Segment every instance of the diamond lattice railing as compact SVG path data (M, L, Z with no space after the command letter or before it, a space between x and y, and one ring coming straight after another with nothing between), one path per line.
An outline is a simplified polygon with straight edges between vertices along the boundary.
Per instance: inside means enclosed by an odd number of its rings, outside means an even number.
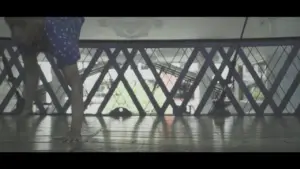
M300 60L298 39L278 38L274 39L217 40L160 41L81 41L80 48L82 57L78 63L79 71L83 80L84 88L85 114L108 114L113 110L120 107L124 108L137 115L161 115L170 114L179 115L192 114L196 115L207 114L211 108L213 102L223 89L227 92L225 101L230 112L240 115L273 113L277 115L299 112L300 108L300 101L297 97L300 93L299 80ZM62 73L58 70L54 59L49 55L40 54L38 58L41 70L40 84L35 101L36 112L45 114L66 113L71 113L70 102L70 89L64 81ZM22 60L18 51L8 39L0 39L1 55L6 60L16 79L11 84L7 79L8 72L4 68L3 62L1 62L0 83L0 95L1 99L0 112L7 113L11 112L16 106L15 91L22 93L24 73ZM233 77L231 82L225 82L235 52L239 52L236 66L232 73Z

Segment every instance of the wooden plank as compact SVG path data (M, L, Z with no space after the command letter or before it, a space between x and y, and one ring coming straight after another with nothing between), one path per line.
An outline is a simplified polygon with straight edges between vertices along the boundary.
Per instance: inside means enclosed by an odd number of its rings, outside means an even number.
M68 130L67 126L70 122L70 117L62 116L47 116L43 118L38 116L34 116L18 121L16 116L0 116L0 152L60 152L72 151L87 152L150 152L201 152L205 151L212 152L239 152L256 151L260 152L265 151L288 151L293 152L300 151L300 123L298 119L294 117L283 117L281 118L269 117L260 118L248 117L241 118L237 117L230 117L222 121L214 121L213 119L206 117L197 118L192 116L183 118L170 116L163 117L132 117L126 120L118 120L107 117L102 118L92 117L86 117L84 128L82 133L83 139L88 141L80 145L69 145L61 142L57 137L63 136Z

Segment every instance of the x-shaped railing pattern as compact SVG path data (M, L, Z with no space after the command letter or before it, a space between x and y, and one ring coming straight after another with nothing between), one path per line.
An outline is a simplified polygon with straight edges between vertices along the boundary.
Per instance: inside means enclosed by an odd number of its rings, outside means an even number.
M231 68L232 64L231 62L233 55L237 52L240 59L251 75L260 91L264 95L264 99L261 104L258 104L256 99L252 95L239 72L233 69L232 74L234 79L246 97L251 106L257 115L262 115L268 105L276 115L281 115L299 85L300 77L299 71L285 94L279 106L277 106L273 98L282 81L293 61L297 57L299 50L299 39L253 39L240 41L236 40L184 41L81 41L81 48L97 48L88 66L84 71L82 78L83 83L102 55L108 56L109 60L101 70L98 77L84 102L85 108L91 103L91 101L110 69L115 69L118 74L104 98L97 111L97 114L101 114L116 90L120 82L122 82L140 115L146 115L147 113L144 109L139 100L139 94L134 92L124 74L130 66L147 96L155 111L159 115L163 115L169 106L172 106L174 115L182 115L196 89L209 69L214 73L214 77L203 95L194 113L196 115L200 115L218 82L225 89L226 95L239 115L243 115L246 113L243 109L239 101L223 77L222 73L226 67ZM269 90L253 67L253 66L242 47L265 46L275 46L288 45L292 47L282 67L276 77ZM188 58L171 91L169 91L161 78L155 65L146 49L149 48L193 48ZM1 56L5 55L4 49L9 53L10 57L6 56L4 57L11 58L8 63L10 67L15 66L19 72L19 75L13 83L11 89L1 101L0 106L0 112L3 112L20 84L24 78L24 72L21 64L18 59L20 55L17 49L15 52L12 45L4 45L6 40L0 40L0 46L2 43ZM138 52L149 68L166 98L165 102L160 106L154 96L134 60ZM196 62L199 54L204 57L204 61L190 87L183 97L180 105L177 105L174 100L174 96L178 91L184 80L192 64ZM54 105L58 113L65 113L70 106L70 99L68 99L62 106L42 71L40 78ZM65 93L70 98L70 89L64 80L63 75L56 66L55 61L52 57L46 54L46 57L53 68L55 74L60 82ZM40 100L36 99L35 101L40 113L45 113L47 112ZM122 52L126 59L121 68L116 59L120 55ZM217 69L213 59L218 53L222 61ZM2 70L0 77L1 86L7 75L6 71ZM299 104L294 112L299 112L300 108ZM115 49L112 53L111 48ZM227 52L224 48L228 48Z
M20 54L19 54L18 50L14 51L12 47L11 45L11 47L3 48L0 49L1 51L1 57L6 57L7 60L10 67L12 67L14 64L17 69L19 73L19 76L13 81L11 89L10 89L6 95L6 96L2 101L0 105L0 112L3 112L8 104L9 104L10 99L11 100L21 83L24 78L25 73L24 72L23 67L20 62L19 59ZM45 113L46 111L42 103L37 99L35 99L36 104L41 113ZM8 74L8 72L4 69L1 74L0 77L0 83L2 86L5 79ZM44 84L45 80L47 82L43 73L41 73L41 79L43 82ZM5 50L7 50L7 51L11 57L10 58L8 61L8 55L7 57L5 54Z

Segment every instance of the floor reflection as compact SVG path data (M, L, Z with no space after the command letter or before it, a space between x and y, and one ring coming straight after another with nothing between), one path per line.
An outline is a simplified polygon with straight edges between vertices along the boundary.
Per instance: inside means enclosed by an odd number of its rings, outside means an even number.
M296 151L300 150L300 120L294 117L284 117L280 118L272 117L257 118L253 117L231 117L224 119L214 119L207 117L175 117L171 116L159 117L133 117L126 119L117 119L106 117L86 117L82 134L85 143L71 146L63 143L58 139L66 134L70 121L70 117L58 116L34 116L23 119L11 116L0 116L0 151L85 151L108 152L173 152L177 151L184 152L194 152L251 151Z

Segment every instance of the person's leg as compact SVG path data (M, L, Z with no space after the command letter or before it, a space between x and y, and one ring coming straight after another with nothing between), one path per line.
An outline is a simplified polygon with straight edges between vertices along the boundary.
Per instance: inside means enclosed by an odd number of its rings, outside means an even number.
M66 81L71 88L71 101L72 115L71 130L68 136L65 141L70 142L75 141L79 141L81 137L81 127L82 129L84 107L83 100L83 87L77 66L77 62L80 58L80 54L78 44L79 37L82 23L78 22L74 19L67 20L61 21L52 18L46 21L46 30L47 34L50 44L51 48L51 52L56 58L59 66L62 70Z
M25 104L21 112L22 115L25 115L31 112L32 112L32 108L33 102L35 96L35 92L37 88L39 76L39 69L37 61L37 51L33 48L30 46L24 46L24 44L21 45L22 40L22 37L29 36L25 34L24 27L25 22L24 18L20 18L16 17L17 18L5 18L6 22L10 28L11 34L12 39L16 45L17 45L20 52L21 53L24 64L25 72L25 83L23 91L24 96Z
M66 141L80 141L77 139L80 139L81 135L81 130L84 117L83 116L84 109L83 98L83 87L81 79L79 73L78 69L77 64L72 64L74 65L68 65L64 66L63 71L63 73L67 82L71 88L71 102L72 114L71 129L69 135L69 139L68 137Z
M40 70L39 71L39 66L37 60L37 52L33 50L29 49L25 49L19 48L21 52L22 58L24 63L25 79L24 87L23 91L25 103L24 107L21 113L21 115L27 115L27 114L32 112L33 101L35 97L36 92L38 83Z

